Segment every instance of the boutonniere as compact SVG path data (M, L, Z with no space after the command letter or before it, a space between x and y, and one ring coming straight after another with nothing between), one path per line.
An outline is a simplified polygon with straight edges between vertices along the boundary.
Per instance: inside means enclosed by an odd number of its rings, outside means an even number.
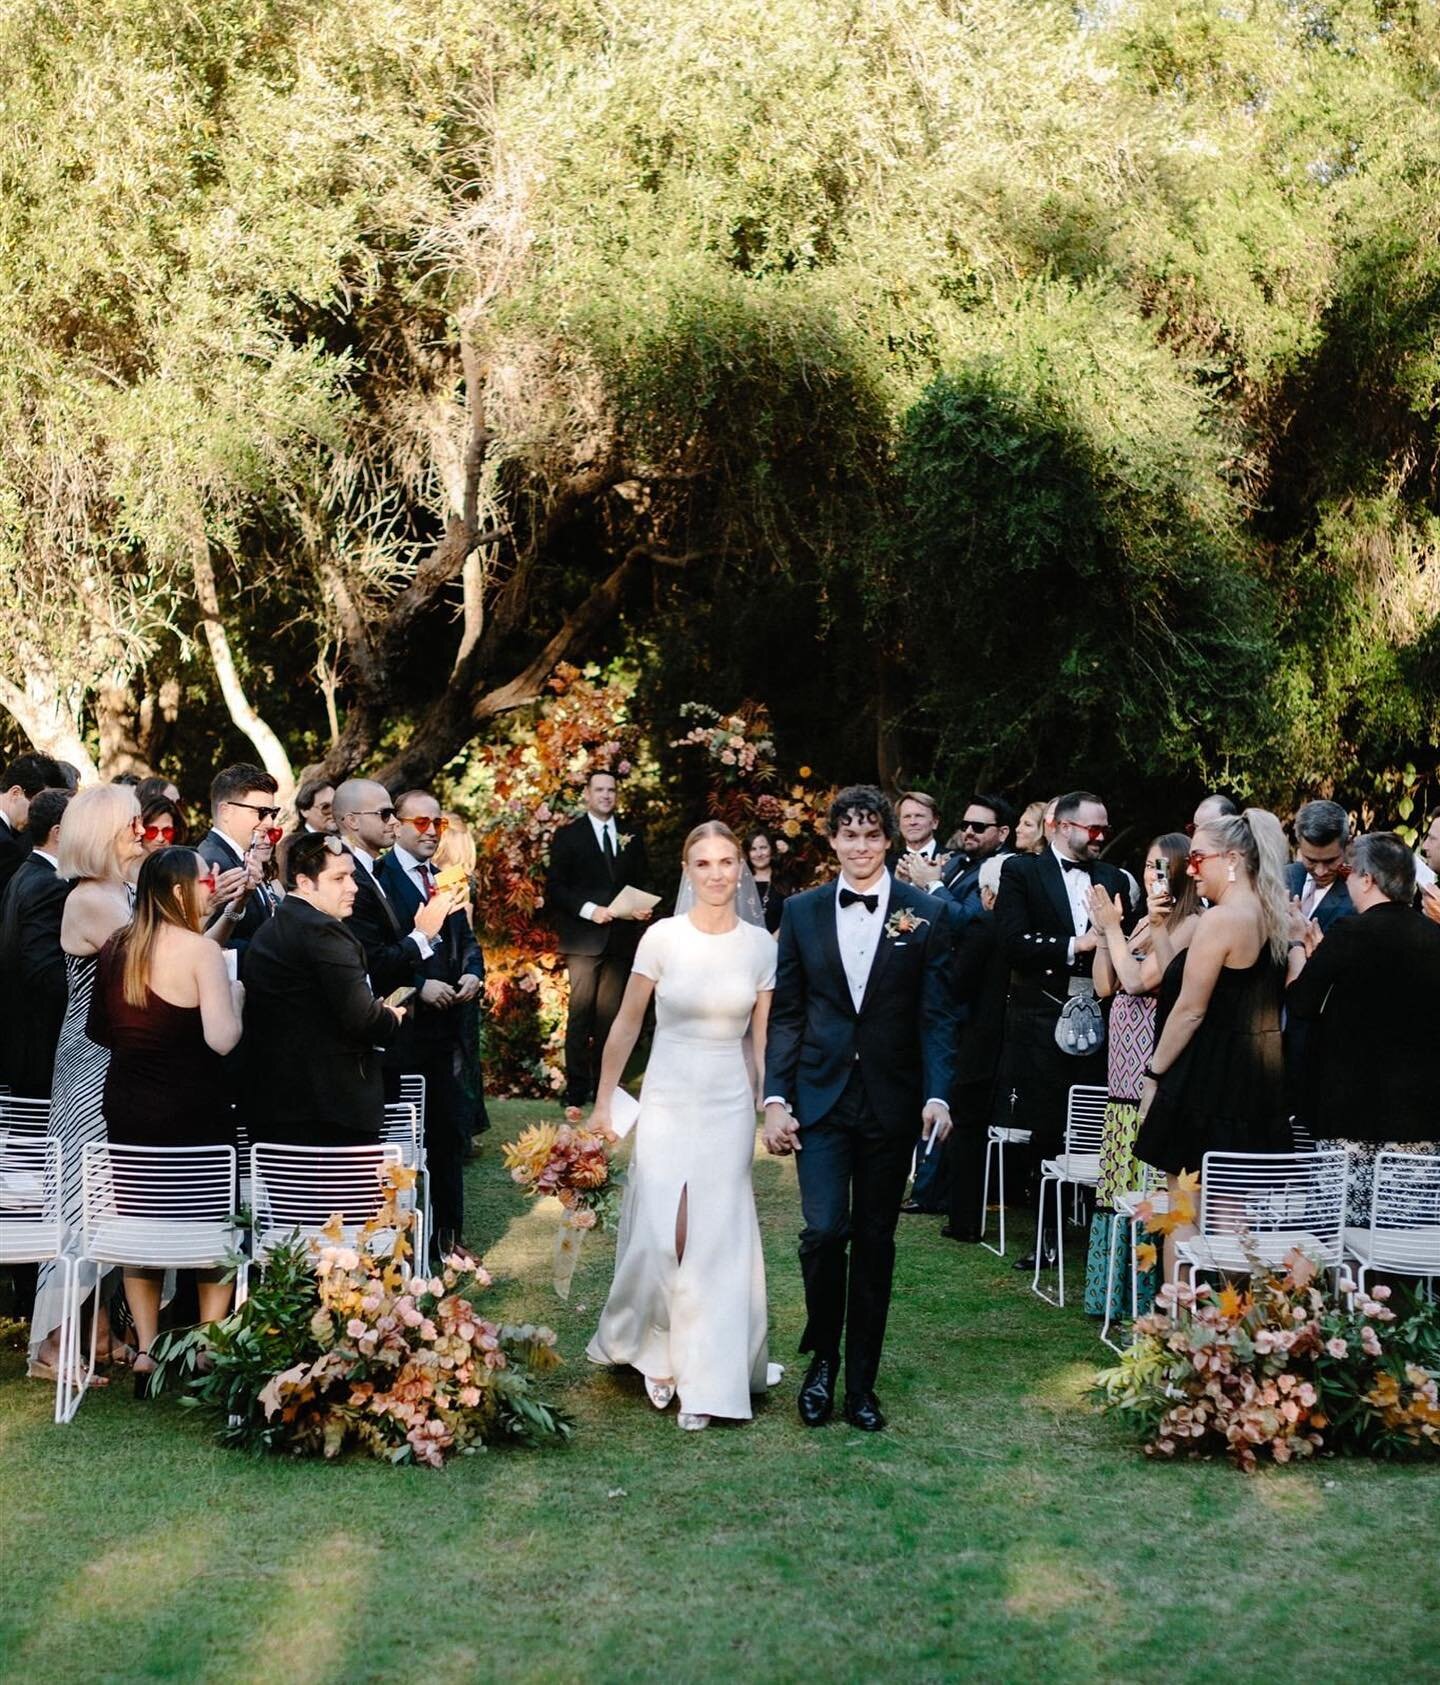
M633 840L633 833L618 833L618 839L619 845L622 850L629 847Z
M899 908L890 915L885 924L884 933L892 939L911 934L931 922L910 908Z

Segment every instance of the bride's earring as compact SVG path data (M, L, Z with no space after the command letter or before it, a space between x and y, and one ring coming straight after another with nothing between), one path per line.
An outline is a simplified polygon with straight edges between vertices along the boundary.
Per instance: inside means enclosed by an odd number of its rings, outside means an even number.
M1227 881L1233 884L1236 880L1236 868L1232 862L1227 869Z

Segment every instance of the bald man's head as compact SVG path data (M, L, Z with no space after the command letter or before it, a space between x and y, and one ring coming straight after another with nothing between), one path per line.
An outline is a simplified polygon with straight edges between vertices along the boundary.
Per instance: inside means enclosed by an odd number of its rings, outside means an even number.
M351 779L336 787L333 802L333 816L340 836L350 847L359 848L374 858L393 845L397 826L392 799L383 785L371 780Z

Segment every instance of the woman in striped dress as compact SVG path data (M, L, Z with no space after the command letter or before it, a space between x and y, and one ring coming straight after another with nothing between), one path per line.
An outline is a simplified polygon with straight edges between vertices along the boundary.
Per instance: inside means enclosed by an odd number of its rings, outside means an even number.
M68 1003L56 1051L49 1130L63 1144L63 1216L72 1233L79 1228L82 1204L82 1147L107 1138L101 1099L109 1055L85 1034L98 954L108 938L131 920L131 883L143 858L143 830L139 804L132 788L107 784L84 790L69 803L59 831L58 874L73 884L65 906L60 939L66 958ZM41 1265L30 1334L30 1375L54 1380L63 1297L62 1278L54 1263ZM78 1292L81 1303L96 1285L96 1265L78 1265ZM121 1355L110 1340L107 1317L97 1332L100 1355Z

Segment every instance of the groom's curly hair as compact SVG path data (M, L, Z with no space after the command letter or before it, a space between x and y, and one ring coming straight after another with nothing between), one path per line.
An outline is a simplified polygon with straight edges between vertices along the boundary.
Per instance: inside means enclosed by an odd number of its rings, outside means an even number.
M887 839L894 839L896 824L894 810L890 801L878 787L857 784L840 790L830 804L826 821L828 834L834 836L844 823L871 821L879 823Z

